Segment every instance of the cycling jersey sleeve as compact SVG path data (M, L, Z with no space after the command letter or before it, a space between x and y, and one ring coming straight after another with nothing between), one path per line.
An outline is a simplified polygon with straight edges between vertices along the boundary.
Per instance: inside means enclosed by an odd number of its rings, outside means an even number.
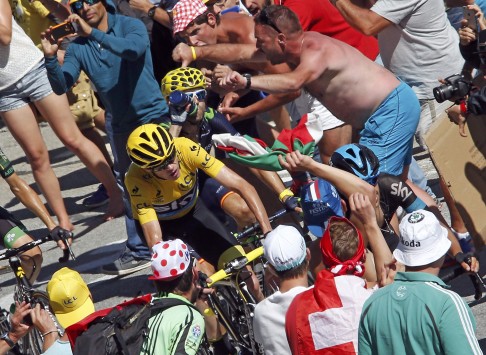
M220 171L224 167L224 163L209 154L203 147L187 138L177 138L177 140L181 140L182 146L186 146L186 149L181 150L184 157L185 163L189 164L194 172L198 168L209 176L214 178Z
M132 164L127 173L125 179L125 184L130 197L130 200L133 218L137 220L142 224L152 221L157 220L157 214L151 203L152 198L146 194L154 190L151 185L140 177L137 170L138 168Z
M14 169L11 163L7 157L0 148L0 176L1 176L5 179L12 175L14 173Z
M377 183L378 183L380 191L380 203L386 219L390 220L400 205L408 214L416 210L425 208L426 204L419 198L415 194L409 185L400 177L383 173L379 175Z

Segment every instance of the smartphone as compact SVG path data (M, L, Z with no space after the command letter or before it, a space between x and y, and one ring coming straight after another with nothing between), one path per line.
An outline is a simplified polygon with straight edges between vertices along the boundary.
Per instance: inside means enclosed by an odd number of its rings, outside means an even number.
M478 20L476 16L476 12L474 10L470 9L466 6L464 6L463 9L463 15L464 19L468 21L468 27L472 29L476 32L478 32Z
M72 34L76 33L76 31L72 23L70 22L65 22L51 27L51 33L52 37L56 40L56 42L60 39L69 35Z

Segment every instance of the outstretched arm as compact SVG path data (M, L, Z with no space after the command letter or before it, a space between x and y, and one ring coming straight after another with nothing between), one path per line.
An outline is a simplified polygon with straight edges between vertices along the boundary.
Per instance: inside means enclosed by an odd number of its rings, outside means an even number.
M392 22L369 9L358 6L353 0L331 0L331 2L338 10L346 21L353 27L364 34L370 36L375 36L385 28L393 23Z
M255 189L255 188L240 176L227 167L225 165L215 177L215 179L225 187L238 193L245 201L259 223L264 234L272 230L267 214L262 202Z
M194 47L180 42L174 49L172 55L174 61L181 62L183 67L185 67L195 60L204 60L221 64L227 64L247 62L266 62L267 60L264 54L256 49L255 44L218 44Z
M374 187L361 179L345 171L323 164L317 162L310 157L302 154L298 151L296 151L286 155L285 159L279 155L279 161L282 167L290 172L299 171L307 171L326 180L335 186L341 194L348 198L354 193L360 193L367 196L372 203L376 204L376 193Z
M357 216L361 224L362 232L366 234L370 246L373 252L375 269L378 283L382 284L382 267L390 265L393 261L393 257L377 223L374 209L368 197L360 193L353 193L349 199L350 208L354 216Z

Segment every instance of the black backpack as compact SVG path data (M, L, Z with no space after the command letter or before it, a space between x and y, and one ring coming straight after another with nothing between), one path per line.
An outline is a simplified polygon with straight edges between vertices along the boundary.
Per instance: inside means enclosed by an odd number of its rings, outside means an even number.
M156 314L174 306L183 305L197 309L194 305L190 304L179 299L171 298L156 299L152 305L147 299L139 298L143 302L127 302L114 307L105 316L96 318L85 325L86 330L76 337L73 353L75 355L97 354L114 355L139 355L144 341L148 334L148 322L150 317Z

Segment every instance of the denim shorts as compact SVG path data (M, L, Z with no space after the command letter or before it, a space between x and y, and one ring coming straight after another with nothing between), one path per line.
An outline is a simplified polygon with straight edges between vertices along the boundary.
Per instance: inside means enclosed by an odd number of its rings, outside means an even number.
M16 83L5 89L1 90L0 95L0 112L5 112L20 108L33 102L38 101L46 97L53 92L49 82L43 58L38 64Z
M360 133L360 143L370 148L376 154L380 161L380 172L382 172L397 176L401 174L404 166L410 165L412 156L413 138L419 122L420 116L420 105L415 93L408 85L403 82L395 88L366 122Z

